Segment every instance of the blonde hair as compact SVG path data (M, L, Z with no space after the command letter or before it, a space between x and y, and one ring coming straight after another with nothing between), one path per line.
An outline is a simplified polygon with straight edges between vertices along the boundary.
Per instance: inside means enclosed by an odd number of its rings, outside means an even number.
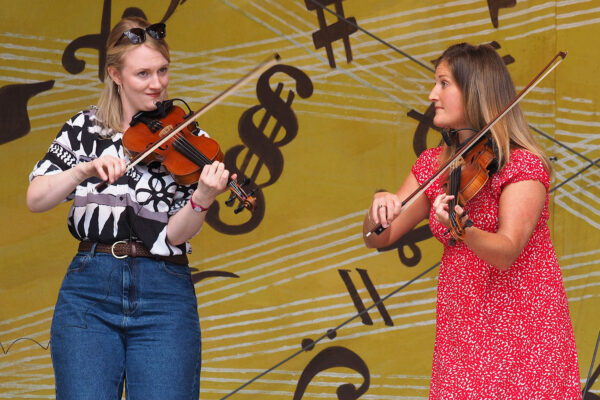
M503 60L492 46L485 44L476 46L466 43L461 43L449 47L436 62L436 68L440 63L445 62L462 93L465 110L465 119L468 125L478 130L482 129L488 122L501 113L516 96L514 84ZM491 128L491 136L497 148L499 170L509 161L511 148L522 148L529 151L540 158L549 173L552 169L549 159L531 134L523 112L519 103ZM456 151L458 144L458 139L454 137L450 146L444 145L444 149L440 157L440 162L443 163L450 159Z
M122 124L123 114L118 85L114 82L108 73L108 68L113 67L121 71L124 65L124 61L126 56L129 51L140 44L133 44L126 38L121 39L125 31L134 28L147 28L150 24L145 19L137 17L129 17L123 19L116 24L111 31L108 37L106 45L106 60L104 73L105 79L105 85L98 102L96 116L96 122L101 126L106 129L106 136L111 137L117 132L122 131ZM170 57L168 45L164 39L156 40L147 35L144 44L160 52L167 61L170 62Z

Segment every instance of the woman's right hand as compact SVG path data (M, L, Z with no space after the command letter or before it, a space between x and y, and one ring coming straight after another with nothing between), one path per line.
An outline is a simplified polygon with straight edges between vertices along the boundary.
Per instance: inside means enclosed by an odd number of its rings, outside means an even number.
M384 228L388 228L393 220L399 215L402 205L400 200L396 194L385 192L376 192L373 201L369 211L369 219L377 226L381 225Z
M90 177L97 177L112 184L126 172L126 162L116 157L106 155L88 162L81 162L69 169L57 174L45 175L37 176L31 181L27 191L26 202L29 209L33 212L41 212L49 210L64 201L68 196L77 186Z
M97 177L106 182L112 184L125 173L127 166L125 160L109 155L105 155L88 162L82 162L73 167L73 174L77 179L82 181L91 177Z
M402 200L407 198L419 188L419 183L411 172L396 193L383 192L378 192L374 194L372 203L364 220L363 227L363 238L367 247L372 248L380 248L388 246L396 241L429 215L430 205L428 198L424 195L418 196L409 204L402 205ZM380 225L386 230L378 234L371 234Z

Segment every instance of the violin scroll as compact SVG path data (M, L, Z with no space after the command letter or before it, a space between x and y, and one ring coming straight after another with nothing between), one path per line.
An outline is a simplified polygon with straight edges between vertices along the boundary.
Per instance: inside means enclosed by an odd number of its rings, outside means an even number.
M243 187L250 181L247 179L245 177L241 184L238 184L236 180L230 179L230 185L231 193L229 198L225 202L226 205L231 207L237 198L240 202L239 206L235 210L234 208L234 213L237 214L245 208L252 212L256 209L256 198L252 195L254 195L254 190L253 190L247 194L245 193Z

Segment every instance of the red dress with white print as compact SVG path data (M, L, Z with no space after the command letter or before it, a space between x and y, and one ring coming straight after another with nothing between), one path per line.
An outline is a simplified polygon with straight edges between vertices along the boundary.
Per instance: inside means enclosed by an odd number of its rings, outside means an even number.
M459 399L495 399L560 400L581 399L576 348L562 276L551 240L547 221L549 217L547 193L544 208L533 233L521 254L507 271L503 272L480 259L461 241L453 247L449 246L449 235L445 235L446 228L435 219L432 207L429 221L431 230L444 247L439 273L437 304L436 335L430 393L430 399L442 400ZM470 200L465 208L477 228L491 232L497 231L499 201L503 188L512 183L527 180L536 180L543 183L548 194L550 179L540 159L528 151L518 149L511 152L509 161L504 168L492 176L477 195ZM412 169L413 174L421 184L436 171L441 147L422 152ZM425 192L431 204L442 191L438 179Z

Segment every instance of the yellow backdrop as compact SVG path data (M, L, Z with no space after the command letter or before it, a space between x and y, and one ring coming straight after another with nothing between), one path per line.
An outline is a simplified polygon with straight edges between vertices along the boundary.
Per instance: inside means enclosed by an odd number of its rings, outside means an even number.
M53 375L48 345L53 307L64 272L77 246L66 227L67 203L41 215L29 213L24 204L29 172L68 117L96 102L101 88L102 44L110 27L124 14L144 14L152 22L165 20L172 53L170 96L184 98L197 110L262 60L278 52L282 62L229 97L198 122L220 143L229 167L250 178L257 191L259 211L235 214L222 197L209 213L209 222L192 242L194 275L203 337L201 399L239 398L288 399L335 398L353 385L362 399L427 399L434 339L437 264L442 251L424 223L390 250L366 250L361 239L361 221L376 189L396 190L420 151L437 144L441 135L431 127L428 94L433 82L432 60L455 42L493 43L504 58L519 90L560 50L569 52L567 59L522 102L532 129L554 162L551 229L564 276L578 348L582 387L586 380L598 332L600 297L599 249L600 209L599 196L600 90L597 68L600 57L600 9L595 1L501 0L376 0L277 0L47 1L17 2L3 0L0 12L0 169L2 176L0 203L0 398L54 398ZM356 317L357 311L396 291L383 305ZM342 15L353 25L318 7L317 1Z

